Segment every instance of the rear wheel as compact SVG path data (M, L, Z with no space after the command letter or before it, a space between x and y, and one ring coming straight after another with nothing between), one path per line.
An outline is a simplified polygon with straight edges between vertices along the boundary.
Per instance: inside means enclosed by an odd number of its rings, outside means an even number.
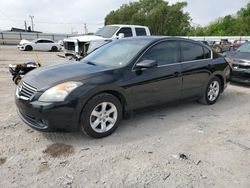
M83 110L81 119L81 123L80 127L82 131L83 132L90 137L99 138L105 137L113 133L118 126L122 117L122 106L119 100L114 96L105 92L94 97L88 101Z
M209 82L204 95L202 99L199 101L202 102L204 104L212 105L213 104L217 101L220 95L222 89L221 86L221 80L217 77L215 77L211 79L210 82Z
M58 50L59 49L55 46L54 45L51 49L52 52L57 52Z
M28 44L25 48L25 51L32 51L33 49L33 47L29 45Z

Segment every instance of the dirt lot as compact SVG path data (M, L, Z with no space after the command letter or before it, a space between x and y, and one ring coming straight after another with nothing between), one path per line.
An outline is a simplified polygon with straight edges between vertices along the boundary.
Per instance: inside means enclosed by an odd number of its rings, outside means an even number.
M9 63L20 63L35 59L34 52L20 52L13 46L0 46L0 153L0 186L5 188L12 187L221 187L250 187L250 88L239 85L230 85L217 103L212 106L207 106L194 102L184 103L138 113L132 118L123 122L114 134L106 138L97 140L89 138L80 133L41 133L31 129L21 121L16 112L14 101L14 94L15 88L7 68ZM58 58L54 52L40 52L38 55L44 65L63 62Z

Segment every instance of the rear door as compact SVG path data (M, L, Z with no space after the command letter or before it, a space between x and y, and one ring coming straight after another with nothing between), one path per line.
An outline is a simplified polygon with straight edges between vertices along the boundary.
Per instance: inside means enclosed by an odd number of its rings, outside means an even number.
M43 42L43 40L37 40L34 45L34 48L32 49L37 50L42 50Z
M200 96L202 95L209 79L211 72L212 66L211 53L210 49L207 48L199 44L187 41L181 41L180 43L181 49L182 64L181 62L183 80L182 89L182 98L186 98Z
M41 39L43 40L38 40L36 43L36 50L47 51L51 50L51 49L54 44L54 42L50 40L45 40Z
M177 100L180 98L181 86L182 79L181 78L181 65L179 64L180 60L180 49L177 41L165 41L156 44L144 53L141 58L137 61L138 63L144 60L156 60L159 66L145 69L137 69L136 66L132 69L130 82L134 84L130 87L130 91L133 103L135 108L140 108L148 106L151 106Z

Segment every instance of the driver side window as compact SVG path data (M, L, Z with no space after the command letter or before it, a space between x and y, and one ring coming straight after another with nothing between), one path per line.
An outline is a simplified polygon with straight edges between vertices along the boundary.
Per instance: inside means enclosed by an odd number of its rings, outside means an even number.
M117 36L121 33L123 33L125 37L132 37L133 36L132 31L132 29L128 27L124 27L122 28L117 32Z
M180 52L177 41L165 41L167 42L162 42L157 44L152 47L144 54L140 60L140 61L147 60L156 60L158 65L159 66L164 65L171 64L179 62Z

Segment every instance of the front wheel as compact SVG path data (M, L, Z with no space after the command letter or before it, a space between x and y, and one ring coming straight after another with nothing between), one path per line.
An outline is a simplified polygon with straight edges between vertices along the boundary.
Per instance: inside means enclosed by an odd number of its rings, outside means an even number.
M28 44L25 48L25 51L32 51L33 49L33 47L29 45Z
M113 133L118 126L122 117L122 106L119 100L114 96L105 92L94 97L88 101L83 110L81 119L81 123L80 127L82 131L83 132L87 135L94 138L100 138L105 137Z
M218 99L220 95L222 89L221 86L221 80L217 77L213 77L215 78L212 78L208 84L207 88L206 89L205 93L203 97L200 101L201 103L211 105L215 103Z
M13 80L16 85L18 85L19 84L21 80L21 76L19 75L15 75L17 76L13 77Z

